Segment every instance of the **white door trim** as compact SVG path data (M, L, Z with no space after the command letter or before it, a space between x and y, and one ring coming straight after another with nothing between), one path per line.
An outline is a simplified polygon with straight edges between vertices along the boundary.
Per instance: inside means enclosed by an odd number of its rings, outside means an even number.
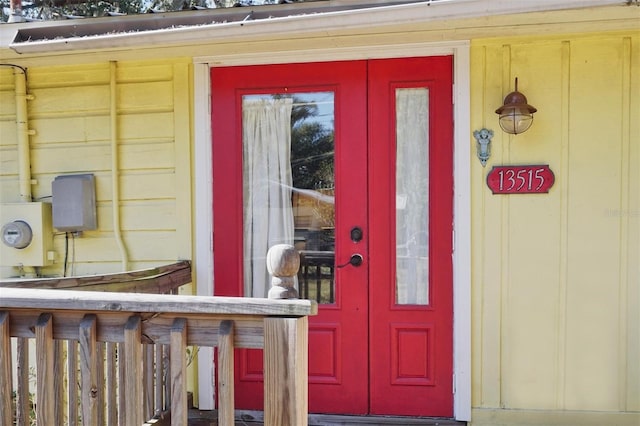
M454 414L456 420L471 421L471 203L470 150L470 64L469 45L454 49L454 216L453 272L454 306Z
M454 302L454 413L456 420L467 421L471 419L471 217L470 201L471 197L470 172L470 53L468 40L447 43L424 43L328 49L298 52L278 52L278 56L270 52L194 58L194 105L195 147L194 151L195 183L195 242L196 278L198 294L212 295L213 285L212 240L213 230L212 195L212 181L210 110L210 67L320 61L371 59L419 56L453 55L454 61L454 234L453 272ZM198 362L199 408L205 410L214 408L214 398L203 398L202 395L214 395L212 362ZM213 360L212 354L200 352L199 356Z
M212 172L212 158L210 108L211 97L209 65L201 63L194 65L194 91L193 95L194 105L194 156L193 162L194 172L194 218L195 222L194 237L194 245L195 249L194 260L196 286L198 295L205 295L209 296L213 294L213 249ZM213 410L215 406L215 368L213 347L200 347L198 353L198 391L196 396L201 410Z

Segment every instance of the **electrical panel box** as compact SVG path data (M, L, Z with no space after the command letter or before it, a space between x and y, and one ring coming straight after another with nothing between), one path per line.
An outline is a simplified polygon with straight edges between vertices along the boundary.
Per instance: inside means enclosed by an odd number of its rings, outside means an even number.
M50 203L34 202L24 202L22 203L6 203L0 204L0 225L2 233L0 243L0 266L32 266L36 267L50 265L53 260L52 210Z
M80 174L76 175L62 175L55 178L52 184L53 227L59 231L66 232L76 232L88 230L92 230L97 229L95 185L95 179L93 174Z

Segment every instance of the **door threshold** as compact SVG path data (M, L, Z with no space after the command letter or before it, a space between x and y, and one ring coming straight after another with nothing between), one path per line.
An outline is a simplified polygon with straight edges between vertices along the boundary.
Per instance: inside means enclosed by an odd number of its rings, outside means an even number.
M308 419L308 426L354 426L358 425L379 426L464 426L467 422L461 422L446 418L424 417L382 416L383 415L371 416L345 415L323 414L309 414ZM213 426L217 425L217 410L205 411L200 411L192 408L189 412L189 426ZM235 420L236 426L254 426L263 425L263 411L236 410L235 415Z

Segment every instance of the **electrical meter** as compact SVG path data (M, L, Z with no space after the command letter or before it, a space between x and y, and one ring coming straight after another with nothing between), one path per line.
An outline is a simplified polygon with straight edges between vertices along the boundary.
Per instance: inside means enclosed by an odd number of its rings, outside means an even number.
M53 249L52 210L51 203L37 202L24 202L20 203L0 203L0 266L5 267L27 266L32 267L39 267L51 265L55 259L55 253Z
M6 224L2 227L1 233L3 242L6 246L18 249L23 249L29 246L33 237L33 233L29 224L21 220L17 220Z

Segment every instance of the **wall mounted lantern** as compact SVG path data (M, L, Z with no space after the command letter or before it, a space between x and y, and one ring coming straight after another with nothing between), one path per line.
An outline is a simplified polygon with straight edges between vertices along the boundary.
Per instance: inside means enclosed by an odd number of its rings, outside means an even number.
M522 93L518 92L518 80L516 77L515 82L515 90L507 95L504 99L504 104L495 111L499 116L499 122L500 126L506 133L513 134L519 134L524 132L531 126L533 119L533 115L538 109L528 104L526 98Z

